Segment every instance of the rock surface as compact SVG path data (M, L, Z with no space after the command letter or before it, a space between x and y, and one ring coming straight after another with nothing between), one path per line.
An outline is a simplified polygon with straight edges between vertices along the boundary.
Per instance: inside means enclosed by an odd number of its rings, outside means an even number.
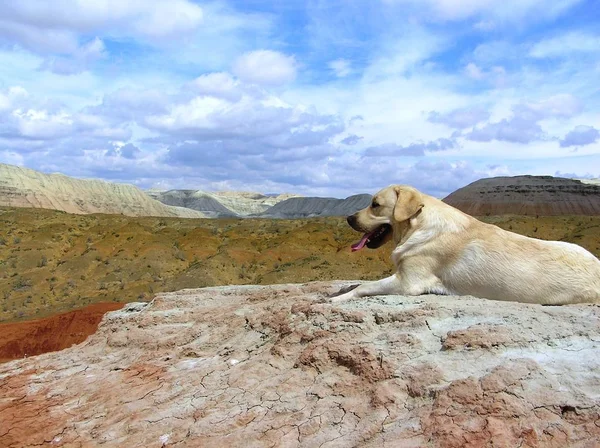
M123 303L108 302L91 304L83 308L38 319L18 322L0 324L0 362L23 358L49 352L61 350L82 342L90 335L95 333L100 322L106 312L117 310L123 307Z
M171 446L400 447L595 447L600 439L600 307L592 305L553 307L504 302L492 302L471 297L403 296L378 297L337 305L320 302L349 282L326 282L289 285L205 288L158 295L151 303L128 304L124 309L106 314L97 332L82 344L62 351L0 365L0 447L40 445L156 447Z
M184 207L202 212L205 216L218 218L223 217L235 217L240 216L227 208L213 195L199 190L175 190L161 191L149 190L145 192L151 197L159 201L164 204L173 206Z
M513 177L498 177L478 180L450 194L443 201L471 215L477 216L514 214L515 215L543 215L547 216L568 215L600 215L600 186L592 181L583 182L579 180L547 176L517 176Z
M133 185L113 183L97 180L72 178L61 174L46 174L30 169L0 163L0 206L45 208L80 214L102 213L111 214L121 214L129 216L161 216L170 217L201 218L205 216L201 213L187 208L167 206L149 197L141 190Z
M257 215L269 209L276 204L287 199L301 196L296 194L286 193L275 195L265 195L258 193L250 192L221 191L212 194L227 208L240 216Z
M256 215L266 211L279 202L283 201L292 197L298 197L298 195L290 194L284 194L269 196L253 192L229 191L214 192L210 193L199 190L171 190L167 191L147 190L146 193L151 197L165 204L175 206L185 207L199 211L209 217L223 218Z
M260 217L288 219L293 218L323 217L328 216L347 216L369 205L373 196L366 194L361 194L348 197L344 199L311 197L291 198L284 201L280 202L258 216Z

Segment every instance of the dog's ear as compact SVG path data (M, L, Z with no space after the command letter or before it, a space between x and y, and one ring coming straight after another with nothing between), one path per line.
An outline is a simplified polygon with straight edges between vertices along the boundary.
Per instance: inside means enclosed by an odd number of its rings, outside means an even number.
M406 221L422 209L424 206L421 193L413 189L409 189L398 186L394 188L397 194L397 201L394 210L394 217L395 221L400 222Z

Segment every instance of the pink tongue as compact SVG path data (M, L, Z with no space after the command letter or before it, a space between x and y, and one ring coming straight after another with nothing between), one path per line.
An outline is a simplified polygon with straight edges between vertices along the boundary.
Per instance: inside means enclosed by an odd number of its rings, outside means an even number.
M351 246L351 248L352 252L360 250L365 246L371 236L373 235L374 231L369 233L365 233L359 242Z

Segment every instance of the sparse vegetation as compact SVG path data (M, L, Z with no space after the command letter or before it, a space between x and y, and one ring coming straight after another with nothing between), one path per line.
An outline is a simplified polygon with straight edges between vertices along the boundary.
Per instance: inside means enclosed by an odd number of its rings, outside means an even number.
M377 279L392 272L389 246L376 251L349 252L350 245L358 240L359 234L350 229L343 218L300 219L296 220L236 219L221 220L162 218L132 218L114 215L70 215L49 210L0 208L0 243L0 274L1 322L38 317L98 302L149 300L155 293L188 288L232 284L264 284L339 279ZM482 219L516 232L541 238L576 242L600 256L600 217L492 217Z

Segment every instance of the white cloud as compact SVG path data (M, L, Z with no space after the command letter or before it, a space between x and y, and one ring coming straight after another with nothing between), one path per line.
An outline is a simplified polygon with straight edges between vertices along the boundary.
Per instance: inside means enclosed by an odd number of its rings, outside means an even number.
M564 139L560 141L560 147L582 146L589 145L594 143L600 140L600 131L592 126L579 125L567 134Z
M507 0L503 1L493 0L384 0L384 3L399 4L411 7L426 17L440 21L457 21L475 18L480 19L477 23L479 29L483 26L487 29L495 28L499 24L519 22L530 20L540 21L555 18L583 0L557 0L550 2L543 0Z
M275 86L285 84L294 80L296 76L297 66L297 62L293 56L288 56L276 51L268 50L258 50L246 53L238 58L233 65L233 72L237 77L246 82L269 86Z
M22 23L10 22L4 18L0 18L0 43L3 40L11 43L15 42L24 48L32 51L36 53L46 53L48 52L66 54L76 51L79 47L77 35L71 31L58 29L41 29L26 23ZM2 17L1 10L2 6L0 6L0 17Z
M328 65L333 72L336 76L342 78L348 76L352 71L350 61L343 59L335 59L337 60L330 61Z
M473 79L477 80L481 80L485 78L485 75L483 71L474 63L468 63L466 67L465 68L465 72L467 76Z
M600 53L600 36L579 31L575 31L539 41L531 47L529 53L530 57L539 58L564 57L571 56L575 53Z
M95 39L79 47L68 57L59 56L49 57L42 63L41 68L46 69L58 74L70 75L84 71L92 64L98 60L107 57L105 46L102 40L96 37Z
M190 85L194 92L201 95L209 95L215 97L233 101L239 100L243 94L243 87L239 84L241 83L228 73L224 72L216 72L203 75L193 80Z
M139 35L151 37L166 37L184 34L197 28L202 23L203 12L201 7L187 0L171 0L167 2L160 0L98 0L90 1L68 0L55 0L51 2L42 2L35 0L4 0L0 6L0 15L4 20L38 29L42 36L48 30L61 30L65 32L84 33L93 33L103 30L109 30L120 35Z

